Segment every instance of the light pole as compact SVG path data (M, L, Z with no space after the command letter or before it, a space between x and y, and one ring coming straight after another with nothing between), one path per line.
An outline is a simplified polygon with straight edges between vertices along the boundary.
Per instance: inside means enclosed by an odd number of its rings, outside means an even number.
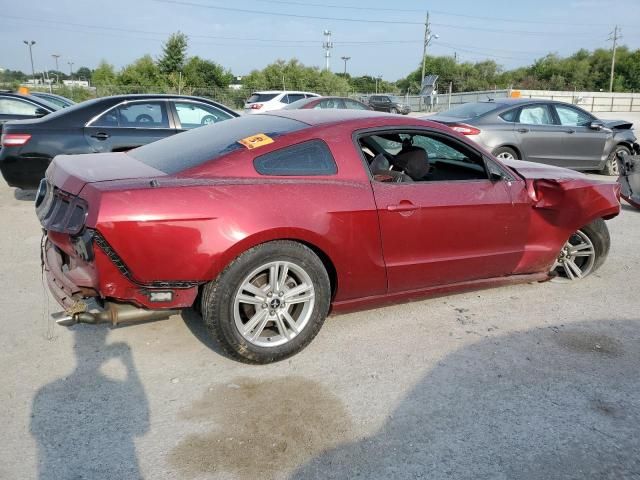
M31 64L32 76L33 82L35 86L36 81L35 78L35 73L33 60L32 51L32 46L36 44L36 42L32 40L30 41L24 40L23 43L28 46Z
M351 57L349 56L342 56L341 58L344 62L344 74L346 77L347 69L347 61L351 59Z
M59 71L58 60L61 56L60 54L52 54L51 56L55 59L56 71Z
M376 78L376 84L375 82L376 88L376 95L378 92L378 85L380 82L380 86L381 88L382 75L378 75Z
M74 62L68 61L70 62L67 62L69 66L70 70L70 80L73 80L73 66Z

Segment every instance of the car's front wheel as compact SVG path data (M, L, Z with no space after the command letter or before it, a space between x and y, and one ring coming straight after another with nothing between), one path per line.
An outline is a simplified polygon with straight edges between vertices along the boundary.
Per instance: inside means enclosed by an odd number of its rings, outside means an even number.
M397 114L398 112L398 111L395 107L391 107L390 109L390 113L393 114Z
M608 254L610 246L610 235L604 220L598 219L573 233L563 247L552 269L552 273L557 280L578 280L595 272L604 262Z
M274 241L254 247L238 257L216 279L205 286L202 293L202 317L210 333L230 355L245 362L262 364L281 360L298 352L308 345L320 329L328 313L330 302L330 284L327 272L318 256L306 246L292 241Z
M619 176L619 168L617 158L617 154L621 153L625 155L629 155L631 154L630 150L626 147L622 145L618 145L611 153L608 158L603 168L600 173L604 175L613 176Z

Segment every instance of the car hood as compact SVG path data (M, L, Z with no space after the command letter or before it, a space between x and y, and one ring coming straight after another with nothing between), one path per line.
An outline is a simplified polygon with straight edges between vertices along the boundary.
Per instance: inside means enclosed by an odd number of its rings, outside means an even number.
M112 153L102 153L71 155L57 155L46 171L46 179L52 184L73 195L78 195L86 183L104 182L106 181L165 177L165 173L141 162L123 152L116 152Z
M537 163L518 160L502 160L502 162L526 179L554 179L558 180L565 179L585 179L589 178L585 174L575 171L560 167Z
M632 128L633 124L634 123L624 120L607 120L602 122L604 123L604 124L607 128L619 130L627 130Z

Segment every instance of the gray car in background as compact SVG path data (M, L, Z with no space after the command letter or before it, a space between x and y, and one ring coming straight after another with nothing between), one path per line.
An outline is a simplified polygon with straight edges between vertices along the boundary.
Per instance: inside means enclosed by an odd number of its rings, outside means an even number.
M636 139L630 122L617 120L611 121L600 120L588 112L574 105L561 102L545 100L508 98L463 104L447 111L423 118L443 123L474 140L499 158L508 159L517 159L554 165L579 170L596 170L608 175L618 175L619 171L616 156L617 152L631 153Z

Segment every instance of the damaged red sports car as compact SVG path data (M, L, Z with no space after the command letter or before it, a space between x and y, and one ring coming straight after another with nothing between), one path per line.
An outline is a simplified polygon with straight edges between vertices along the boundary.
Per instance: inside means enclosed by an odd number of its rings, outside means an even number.
M342 311L449 292L520 282L543 281L555 276L576 280L595 271L607 257L610 236L603 220L619 214L619 186L615 183L601 183L575 171L524 162L502 162L442 124L368 111L287 110L235 119L190 131L123 153L58 156L49 168L36 197L36 211L46 232L43 254L49 288L65 311L58 314L59 324L107 322L117 323L163 317L183 308L198 308L211 334L234 358L260 364L279 360L300 351L314 338L330 310Z

